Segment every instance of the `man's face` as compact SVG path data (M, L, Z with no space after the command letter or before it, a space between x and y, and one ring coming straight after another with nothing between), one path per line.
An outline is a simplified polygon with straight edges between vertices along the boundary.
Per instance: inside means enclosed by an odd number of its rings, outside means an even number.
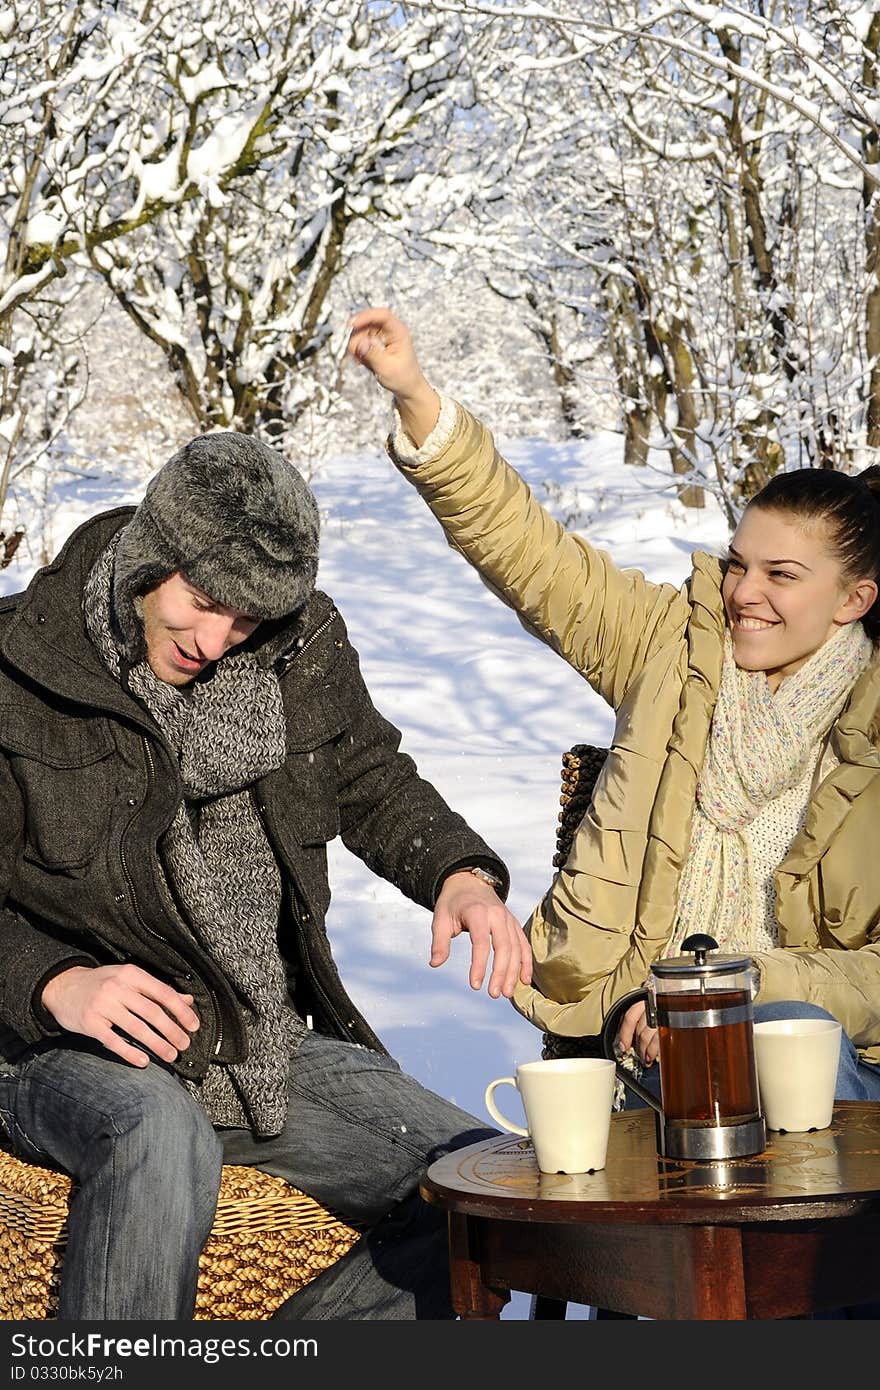
M246 640L259 625L259 621L238 610L221 605L188 581L179 570L142 596L142 612L148 664L157 677L168 684L181 687L187 685L209 665Z

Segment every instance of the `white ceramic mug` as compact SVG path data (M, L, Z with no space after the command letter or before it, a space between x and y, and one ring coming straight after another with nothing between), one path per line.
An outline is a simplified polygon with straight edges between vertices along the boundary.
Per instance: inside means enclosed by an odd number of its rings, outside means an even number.
M768 1128L796 1132L825 1128L831 1123L841 1041L841 1025L833 1020L805 1018L755 1023L754 1043L761 1105Z
M485 1104L492 1118L507 1131L532 1138L538 1168L543 1172L582 1173L602 1169L605 1164L616 1075L614 1062L603 1058L561 1058L535 1061L518 1065L515 1077L502 1077L491 1082L485 1091ZM528 1127L512 1123L496 1107L494 1097L496 1087L509 1084L519 1092Z

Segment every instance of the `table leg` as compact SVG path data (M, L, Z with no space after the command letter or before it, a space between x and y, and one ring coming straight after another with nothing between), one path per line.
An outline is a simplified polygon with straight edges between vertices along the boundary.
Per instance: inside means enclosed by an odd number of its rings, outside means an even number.
M692 1227L682 1232L687 1248L686 1268L675 1271L688 1293L684 1317L712 1320L744 1320L748 1318L741 1228L733 1226Z
M509 1290L492 1288L483 1282L479 1256L479 1235L478 1224L473 1218L456 1213L449 1213L449 1243L452 1302L456 1313L464 1320L499 1320L501 1310L510 1300Z

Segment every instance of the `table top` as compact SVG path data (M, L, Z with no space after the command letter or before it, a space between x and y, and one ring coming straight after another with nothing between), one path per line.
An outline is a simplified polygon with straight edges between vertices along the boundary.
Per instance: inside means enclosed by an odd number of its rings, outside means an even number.
M831 1126L821 1131L791 1134L769 1131L767 1147L757 1156L706 1161L664 1159L657 1155L654 1112L648 1108L613 1115L605 1168L592 1174L543 1174L537 1167L531 1140L504 1136L464 1148L438 1159L428 1169L420 1189L426 1200L445 1209L472 1215L540 1222L655 1221L680 1224L712 1224L833 1218L880 1211L880 1102L845 1101L835 1104Z

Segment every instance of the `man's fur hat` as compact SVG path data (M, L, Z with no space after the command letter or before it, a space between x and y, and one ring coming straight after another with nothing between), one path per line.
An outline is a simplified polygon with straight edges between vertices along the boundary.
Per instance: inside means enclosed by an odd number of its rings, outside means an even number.
M276 452L253 437L233 432L200 435L174 454L151 480L130 522L120 533L113 578L113 611L129 660L138 661L144 656L143 629L136 599L177 570L215 601L258 619L276 619L300 610L313 592L318 564L319 511L313 493L297 469Z

